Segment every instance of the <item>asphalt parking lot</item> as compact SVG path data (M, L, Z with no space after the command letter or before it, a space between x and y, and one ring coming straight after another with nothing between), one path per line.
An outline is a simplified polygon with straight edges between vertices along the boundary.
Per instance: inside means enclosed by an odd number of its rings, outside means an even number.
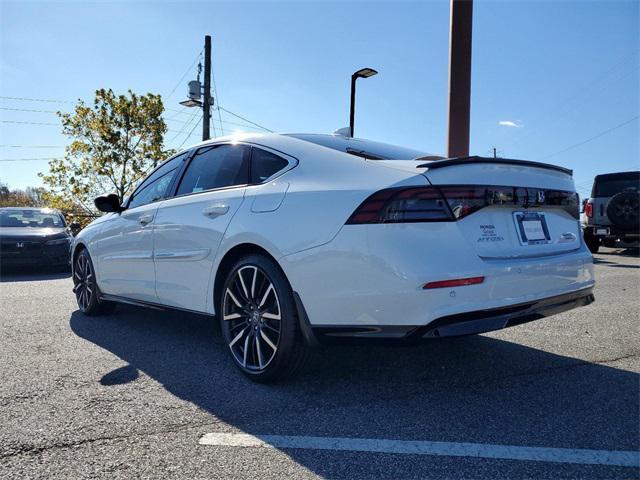
M0 285L1 318L0 353L0 478L313 478L638 478L640 469L605 460L620 451L635 456L639 450L640 258L632 251L606 249L596 256L596 303L547 319L490 334L435 342L414 347L354 346L329 347L315 351L302 375L291 383L272 386L254 385L236 372L210 319L193 315L119 307L114 315L88 319L77 311L68 274L5 274ZM394 447L358 450L357 439L402 441L391 445L413 445L407 441L442 442L446 450L438 455L407 451L390 452ZM558 455L555 461L511 458L501 454L486 459L498 447L540 447ZM243 436L229 436L230 442L214 445L199 444L204 434L248 434L263 438L261 445L232 445ZM602 450L594 464L572 463L563 449ZM343 438L343 449L322 449L308 437Z

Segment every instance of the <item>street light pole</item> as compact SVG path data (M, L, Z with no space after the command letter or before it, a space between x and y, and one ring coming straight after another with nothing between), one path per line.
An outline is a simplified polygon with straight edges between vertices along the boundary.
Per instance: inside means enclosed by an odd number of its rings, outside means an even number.
M364 68L352 74L351 79L350 109L350 121L349 125L350 137L353 138L354 136L355 106L355 100L356 80L359 78L367 78L375 75L379 72L371 68Z
M210 92L211 86L211 36L207 35L205 36L204 59L205 64L204 79L204 88L203 111L203 127L202 140L205 141L210 139L210 130L211 108L210 102L211 96Z
M469 156L470 108L471 67L472 53L472 22L473 0L451 0L450 35L449 91L448 126L448 147L447 151L449 157Z
M354 138L354 131L355 109L355 99L356 81L358 77L354 73L351 77L350 110L350 120L349 124L350 132L350 137Z

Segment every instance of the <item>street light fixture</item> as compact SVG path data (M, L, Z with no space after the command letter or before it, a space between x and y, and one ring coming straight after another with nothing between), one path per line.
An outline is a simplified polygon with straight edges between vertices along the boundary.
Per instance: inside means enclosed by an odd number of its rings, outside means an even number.
M367 67L362 69L361 69L352 74L351 79L351 87L350 110L350 123L349 125L350 135L353 139L354 133L355 106L355 94L356 80L359 78L368 78L377 74L378 72L371 68Z
M200 107L202 106L202 102L192 99L189 99L179 102L180 105L187 107Z

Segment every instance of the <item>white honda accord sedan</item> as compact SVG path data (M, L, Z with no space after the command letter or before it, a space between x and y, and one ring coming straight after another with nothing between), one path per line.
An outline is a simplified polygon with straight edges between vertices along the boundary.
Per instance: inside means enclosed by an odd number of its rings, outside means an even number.
M325 341L359 337L413 341L425 338L475 334L521 324L593 302L593 260L580 232L578 200L570 169L530 161L473 157L443 159L405 148L337 135L293 134L248 134L203 142L170 158L143 180L122 206L114 194L96 199L96 208L109 213L94 221L75 238L72 253L74 290L80 310L89 316L110 311L116 303L185 310L217 317L232 360L241 371L256 381L273 381L291 374L300 366L308 347Z

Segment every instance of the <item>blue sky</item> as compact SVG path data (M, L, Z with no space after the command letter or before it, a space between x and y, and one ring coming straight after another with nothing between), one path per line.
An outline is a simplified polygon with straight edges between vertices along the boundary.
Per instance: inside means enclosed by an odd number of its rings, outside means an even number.
M139 93L151 92L169 95L201 51L205 33L213 35L214 71L220 105L269 128L281 132L330 132L348 124L349 76L364 65L378 69L380 75L359 82L356 135L443 154L446 140L449 1L411 2L108 2L0 2L0 96L72 101L78 98L90 100L96 88L108 87L119 93L130 88ZM474 10L471 153L488 156L494 146L500 156L546 161L573 168L579 193L586 193L594 174L639 168L639 1L505 2L476 0ZM0 160L60 156L67 141L57 126L6 122L59 123L53 114L3 109L70 110L72 103L33 102L0 98ZM186 81L195 77L195 66L166 102L170 147L198 142L200 128L185 124L196 110L183 110L177 103L185 97ZM0 161L0 180L18 188L40 184L36 173L47 169L47 161ZM224 132L245 128L230 123L245 123L222 112ZM216 114L216 132L221 129Z

